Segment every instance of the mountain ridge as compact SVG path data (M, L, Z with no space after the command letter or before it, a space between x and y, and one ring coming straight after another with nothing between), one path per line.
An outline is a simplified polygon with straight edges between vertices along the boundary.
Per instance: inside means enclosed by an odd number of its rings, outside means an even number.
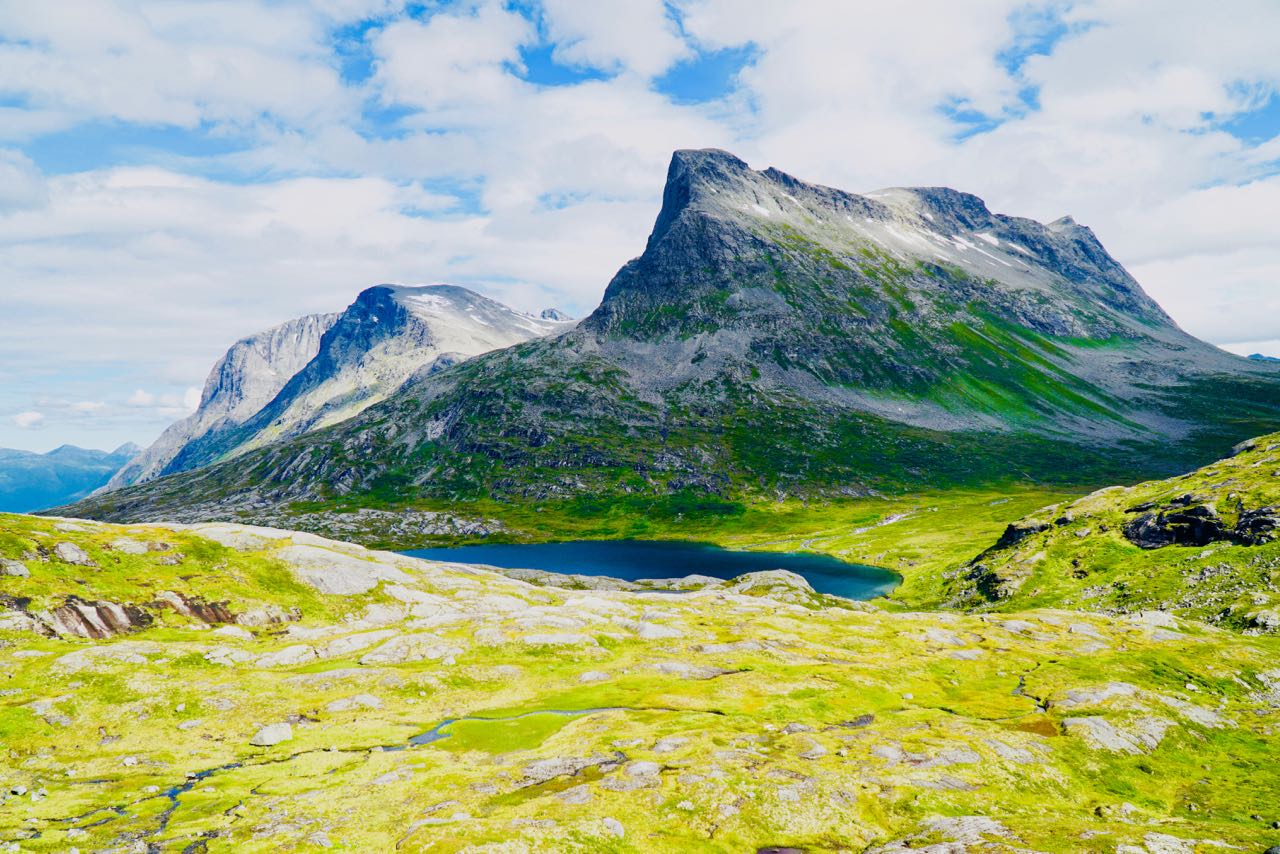
M532 318L465 288L452 285L407 286L384 284L365 289L344 312L300 317L237 341L209 372L198 411L168 428L159 440L118 473L102 492L195 468L245 452L273 439L288 438L349 417L386 397L413 374L438 370L483 352L570 327L573 321L552 308L553 317Z
M1280 421L1280 370L1219 351L1180 330L1085 227L1066 217L1049 224L992 214L976 196L940 189L891 190L860 196L800 181L774 169L757 172L724 151L676 152L659 212L644 252L618 270L597 309L566 334L516 345L410 381L385 401L346 422L248 454L234 470L213 465L148 494L136 492L72 510L112 518L160 518L166 511L251 518L256 509L293 501L347 504L449 501L485 496L525 501L688 492L733 500L792 495L849 495L1013 478L1101 482L1177 471Z
M232 430L273 399L289 379L316 354L321 337L337 319L338 314L313 314L294 319L238 340L214 365L207 377L197 411L169 426L153 444L138 454L102 488L109 491L171 473L174 460L188 444Z
M91 449L65 444L44 453L0 448L0 512L30 512L81 499L103 486L116 472L138 453L139 447L130 441L110 451Z

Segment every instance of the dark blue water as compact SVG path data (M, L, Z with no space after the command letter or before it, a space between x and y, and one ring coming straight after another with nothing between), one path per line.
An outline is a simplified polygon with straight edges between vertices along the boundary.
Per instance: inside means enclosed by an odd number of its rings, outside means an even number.
M819 592L854 599L868 599L888 593L900 582L899 576L885 569L844 562L832 557L817 554L733 551L698 543L657 541L609 540L527 544L485 544L448 548L434 548L406 551L407 555L426 559L616 578L626 580L678 578L693 574L729 579L744 573L784 568L803 576Z

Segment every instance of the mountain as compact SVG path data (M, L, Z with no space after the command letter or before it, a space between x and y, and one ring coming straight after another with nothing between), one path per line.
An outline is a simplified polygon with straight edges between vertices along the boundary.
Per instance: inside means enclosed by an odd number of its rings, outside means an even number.
M316 314L292 320L236 342L213 367L206 381L199 406L193 414L172 424L154 443L124 466L105 486L106 491L136 483L142 483L183 468L174 464L174 460L192 443L213 440L244 422L274 398L289 380L316 355L322 336L339 317L335 314Z
M296 532L226 524L119 526L75 520L0 515L0 635L3 639L4 763L0 765L0 833L9 851L228 851L503 852L983 854L1068 851L1161 854L1269 851L1280 800L1280 636L1246 637L1159 612L1121 616L1038 610L995 616L874 607L815 594L802 577L781 570L727 580L683 578L680 595L627 592L560 577L573 588L538 586L480 567L420 560Z
M64 445L44 454L12 449L0 449L0 512L27 512L51 507L84 498L104 484L140 450L134 443L128 443L110 452L80 448L72 445Z
M1011 610L1032 607L1064 607L1124 613L1153 608L1249 631L1280 631L1280 456L1280 432L1239 444L1232 456L1176 478L1102 490L1069 503L1051 506L1011 524L999 541L951 577L948 605L973 608Z
M1255 353L1247 357L1251 360L1270 362L1280 362L1280 358L1272 357Z
M601 511L625 496L701 496L731 502L798 496L852 496L1014 479L1093 483L1172 473L1204 462L1237 439L1280 426L1280 366L1234 357L1187 335L1168 318L1087 228L1066 217L1048 224L991 213L976 196L944 188L892 189L861 196L805 183L774 169L755 171L727 152L680 151L673 156L660 212L643 254L616 273L596 311L563 335L531 341L408 381L387 400L338 425L257 449L241 458L68 510L111 519L210 518L273 512L299 501L351 506L445 503L487 497L510 502L572 500Z
M236 343L210 373L198 412L170 427L160 439L108 485L111 489L194 468L241 453L276 439L291 437L344 420L390 395L410 376L442 369L472 356L568 328L573 323L562 317L534 319L464 288L447 285L408 287L385 285L367 289L342 313L302 317Z

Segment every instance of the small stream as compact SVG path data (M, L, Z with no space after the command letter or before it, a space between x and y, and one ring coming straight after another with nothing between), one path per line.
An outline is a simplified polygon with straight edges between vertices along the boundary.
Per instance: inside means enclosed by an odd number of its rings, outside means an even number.
M157 826L145 835L154 836L165 831L179 806L181 796L190 791L198 784L219 773L261 765L284 763L311 753L330 752L330 748L320 747L277 758L267 758L262 761L240 760L189 773L183 782L156 793L122 805L103 806L82 814L65 818L47 820L51 825L72 825L85 828L98 826L127 815L129 808L158 799L166 799L170 802L157 817ZM658 711L721 714L713 711L618 706L614 707L594 707L579 709L558 709L536 710L503 716L470 715L444 719L428 730L410 737L405 743L341 750L339 752L369 754L376 752L394 752L429 744L450 737L448 726L462 721L499 723L539 715L555 715L575 717L611 711ZM111 815L85 824L80 823L103 812ZM41 834L37 831L24 839L38 839Z

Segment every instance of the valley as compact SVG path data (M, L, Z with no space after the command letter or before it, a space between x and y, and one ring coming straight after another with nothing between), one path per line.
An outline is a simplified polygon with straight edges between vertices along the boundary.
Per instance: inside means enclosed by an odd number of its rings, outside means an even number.
M1182 331L1082 224L993 214L977 196L932 186L846 194L709 149L676 152L645 252L621 268L587 318L518 312L459 285L367 287L343 312L302 317L237 341L209 374L199 408L131 460L103 490L41 515L0 515L0 832L8 851L45 851L849 852L1189 854L1209 850L1269 851L1280 839L1280 516L1280 364L1232 356Z

